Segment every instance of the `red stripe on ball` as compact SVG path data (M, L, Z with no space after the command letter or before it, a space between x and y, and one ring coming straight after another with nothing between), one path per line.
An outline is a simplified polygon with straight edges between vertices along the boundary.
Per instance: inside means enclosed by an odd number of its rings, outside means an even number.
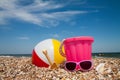
M39 67L48 67L49 65L44 62L44 61L39 58L35 51L36 50L33 50L32 55L32 63Z

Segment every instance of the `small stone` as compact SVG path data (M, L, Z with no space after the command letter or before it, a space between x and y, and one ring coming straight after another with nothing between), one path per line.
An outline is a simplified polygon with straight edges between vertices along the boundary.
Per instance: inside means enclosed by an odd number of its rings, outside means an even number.
M113 70L109 67L107 71L107 73L111 73L112 71Z
M120 77L120 71L118 71L117 75L119 75Z
M80 80L85 80L84 76L83 78L82 76Z
M113 76L109 75L107 76L111 78Z

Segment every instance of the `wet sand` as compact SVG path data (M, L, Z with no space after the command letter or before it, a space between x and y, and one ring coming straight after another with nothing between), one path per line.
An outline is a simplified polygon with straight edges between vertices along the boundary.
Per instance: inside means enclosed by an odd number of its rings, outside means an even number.
M120 80L120 59L118 58L98 58L98 57L93 59L94 64L94 68L92 70L85 72L80 71L76 71L72 72L64 70L64 67L62 63L58 69L54 69L44 68L38 67L32 64L32 62L31 57L20 57L0 56L0 80ZM101 64L105 64L103 65L101 67Z

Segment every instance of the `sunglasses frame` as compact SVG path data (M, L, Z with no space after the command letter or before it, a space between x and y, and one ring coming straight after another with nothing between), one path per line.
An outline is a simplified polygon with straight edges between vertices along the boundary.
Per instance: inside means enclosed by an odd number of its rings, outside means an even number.
M65 64L65 69L69 71L77 71L75 70L87 71L91 70L93 66L93 61L91 60L83 60L79 62L71 61L66 61ZM87 61L91 62L91 67L90 68L86 70L81 67L80 64L82 62L84 62ZM77 64L76 65L75 69L73 70L71 70L67 69L66 64L70 62ZM77 69L77 66L79 66L79 69Z

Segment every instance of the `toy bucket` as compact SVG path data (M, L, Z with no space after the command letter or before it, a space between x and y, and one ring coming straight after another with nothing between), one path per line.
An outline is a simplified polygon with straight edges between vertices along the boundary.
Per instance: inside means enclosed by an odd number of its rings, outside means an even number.
M62 41L61 45L59 50L61 55L67 58L65 59L68 61L74 61L78 62L84 60L91 60L92 56L91 51L92 53L92 42L94 41L93 37L87 36L80 36L82 37L78 37L68 38ZM64 47L65 53L62 51L62 47Z

